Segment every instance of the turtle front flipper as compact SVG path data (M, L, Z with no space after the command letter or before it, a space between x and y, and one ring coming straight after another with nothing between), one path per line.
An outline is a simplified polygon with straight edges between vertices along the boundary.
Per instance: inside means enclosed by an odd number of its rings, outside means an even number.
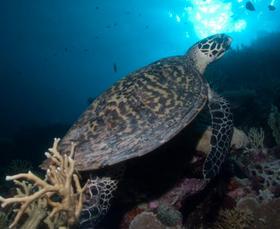
M103 216L105 216L109 209L110 205L110 201L113 197L113 193L117 188L118 180L111 179L110 177L103 177L101 178L97 177L97 178L89 180L87 184L85 194L85 198L83 202L83 208L80 217L80 228L93 228L99 223Z
M230 110L230 106L227 100L226 100L209 89L209 100L208 105L210 112L212 124L212 134L210 143L211 149L204 163L203 170L203 174L204 178L212 178L216 176L219 172L221 166L229 152L233 131L233 116Z
M86 188L84 193L83 206L81 213L79 223L80 221L80 229L96 228L98 224L107 213L110 207L110 203L116 190L118 187L119 182L122 178L124 174L125 170L125 164L120 164L112 167L104 171L104 169L99 175L95 174L93 178L92 175L94 174L89 174L90 176L89 180L87 181Z

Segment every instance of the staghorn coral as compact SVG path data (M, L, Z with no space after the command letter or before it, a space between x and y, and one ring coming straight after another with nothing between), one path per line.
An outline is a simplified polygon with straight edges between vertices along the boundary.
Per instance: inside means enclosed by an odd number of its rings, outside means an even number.
M27 217L20 229L36 228L40 223L47 215L47 201L44 197L44 199L39 199L30 203L30 205L26 207L25 213ZM17 194L13 197L18 198L23 198L27 196L32 195L33 192L36 188L33 184L29 182L24 180L22 181L15 180L14 182L18 187L16 190Z
M82 207L84 188L81 188L78 176L75 172L74 168L75 162L73 159L75 145L72 144L70 156L61 155L57 149L60 139L55 139L53 146L46 155L52 162L48 169L44 180L35 175L30 171L27 173L20 173L13 176L7 176L5 180L13 180L15 184L19 186L16 195L10 198L6 198L0 197L1 206L4 207L14 204L19 204L15 218L9 228L12 228L19 224L22 219L27 218L23 223L23 227L28 228L37 228L39 224L44 219L45 223L49 225L50 229L56 222L60 226L67 228L74 224L78 221ZM37 214L37 217L33 216Z
M217 220L212 228L215 229L248 229L252 228L253 222L253 215L251 211L247 210L240 210L236 208L232 209L224 209L220 211Z
M272 104L270 115L269 113L268 124L269 125L272 131L272 134L277 145L280 145L280 113L277 107L273 105Z

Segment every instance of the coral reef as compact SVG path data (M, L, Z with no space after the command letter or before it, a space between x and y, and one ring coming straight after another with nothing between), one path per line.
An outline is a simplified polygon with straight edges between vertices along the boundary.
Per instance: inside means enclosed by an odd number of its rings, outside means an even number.
M228 184L226 196L229 197L234 204L229 207L229 210L240 210L252 213L253 221L249 228L259 229L274 228L278 228L280 224L279 219L277 215L280 210L279 198L280 194L280 174L279 167L280 169L279 150L279 145L269 149L264 147L264 130L259 131L258 129L252 129L251 133L249 137L251 141L250 147L243 150L236 154L234 159L239 166L243 174L243 178L231 177ZM227 228L234 228L232 225ZM219 219L218 221L215 223L219 223Z
M276 197L280 196L280 160L276 160L269 162L257 163L250 165L248 168L250 179L252 180L253 188L255 188L258 192L262 191L267 190L266 193L268 193L268 191Z
M0 197L1 206L4 207L15 204L19 204L20 207L16 209L16 215L12 223L9 227L12 228L20 223L23 224L21 228L37 228L43 220L51 229L55 226L61 226L68 228L77 222L82 208L83 196L84 188L81 188L78 176L75 171L74 167L75 163L73 156L75 147L73 143L70 155L61 155L57 149L60 139L55 139L53 146L46 155L52 162L48 169L44 180L35 175L31 172L25 173L21 173L11 176L7 176L5 180L12 180L18 186L16 195L10 198L6 198ZM21 222L24 218L25 222Z
M155 223L155 215L159 223L166 227L171 226L193 229L202 228L226 229L231 228L235 229L256 228L277 228L278 219L276 219L276 212L280 212L280 206L275 203L280 194L279 177L280 160L279 159L279 147L269 148L265 148L264 143L264 129L251 129L251 145L248 145L249 140L242 130L240 139L248 139L241 144L236 144L238 147L232 147L231 155L229 172L223 170L221 175L209 183L201 179L188 177L196 175L187 170L188 174L159 196L150 199L146 202L136 205L138 206L128 213L130 223L140 215L148 214L151 220ZM241 207L243 202L252 199L255 207ZM270 219L268 208L274 206L273 212L275 219ZM194 158L199 158L203 152L194 152ZM199 164L191 160L190 165L198 168ZM264 212L261 211L260 207L264 207ZM207 136L211 131L207 130ZM185 218L182 224L181 218ZM191 167L191 172L195 170ZM201 156L202 160L205 157ZM262 218L261 214L265 215ZM132 225L128 223L125 225Z

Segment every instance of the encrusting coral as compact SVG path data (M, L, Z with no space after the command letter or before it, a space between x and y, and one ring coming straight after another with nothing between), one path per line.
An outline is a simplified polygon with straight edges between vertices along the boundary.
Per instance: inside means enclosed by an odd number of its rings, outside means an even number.
M240 210L236 208L232 209L224 209L219 212L218 218L213 228L214 229L247 229L252 228L254 219L253 216L252 212L248 210Z
M157 217L164 225L169 226L174 226L182 224L182 217L183 219L181 212L170 206L166 205L160 205L157 210Z
M276 198L265 203L260 203L256 198L252 197L245 197L238 201L237 206L236 208L242 211L248 211L252 212L253 216L253 225L249 228L256 229L270 229L279 228L280 222L279 214L280 204L280 199Z
M14 204L19 204L19 208L16 211L16 215L12 223L8 228L12 228L19 224L23 224L22 228L37 228L42 221L50 227L48 228L54 228L55 224L63 227L68 228L78 222L79 217L82 209L83 197L84 188L82 188L77 174L74 168L75 162L73 158L75 146L76 145L72 144L70 155L61 155L57 148L60 139L55 139L53 146L46 155L52 162L48 169L44 180L35 175L30 171L27 173L20 173L13 176L7 176L5 180L13 180L15 184L19 186L17 189L17 194L10 198L6 198L0 197L1 206L4 207ZM24 222L20 222L24 219Z

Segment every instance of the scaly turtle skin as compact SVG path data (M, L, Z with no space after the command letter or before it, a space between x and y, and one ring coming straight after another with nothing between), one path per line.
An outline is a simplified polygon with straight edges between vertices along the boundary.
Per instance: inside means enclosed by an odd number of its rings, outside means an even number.
M72 141L76 143L75 154L76 168L81 171L95 170L117 164L126 160L144 155L152 151L172 138L192 121L208 102L212 120L213 135L211 141L212 148L204 164L203 173L205 178L212 178L218 173L228 151L232 133L232 116L227 102L212 91L203 76L204 71L208 64L220 58L230 46L231 38L223 34L217 34L204 39L193 45L185 55L166 58L155 62L130 74L118 82L94 100L89 107L67 133L60 143L60 152L68 153ZM93 191L88 197L82 220L93 217L94 211L103 214L107 211L112 192L116 187L116 181L108 178L92 180L89 190L94 190L100 193L110 193L109 197L105 200L96 195L93 202ZM109 183L114 188L104 191L102 187L110 187ZM95 203L90 206L89 202ZM103 207L97 206L102 203Z

